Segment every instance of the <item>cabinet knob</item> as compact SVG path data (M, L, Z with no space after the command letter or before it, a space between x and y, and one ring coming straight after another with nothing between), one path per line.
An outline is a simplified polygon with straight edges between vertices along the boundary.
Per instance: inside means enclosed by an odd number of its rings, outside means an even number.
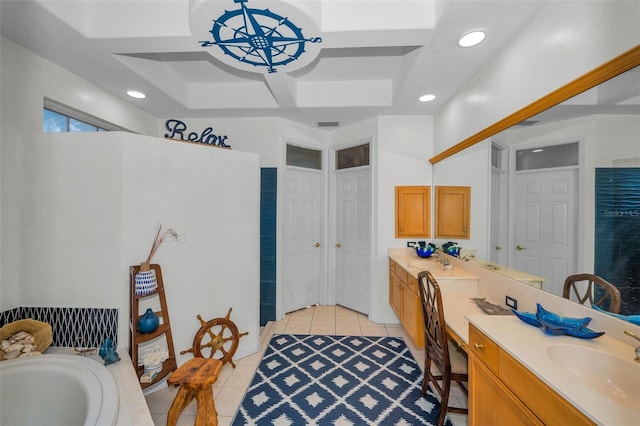
M317 241L314 245L316 246L314 247L320 247L320 243L318 242Z
M478 343L474 343L474 348L478 350L484 349L483 348L483 344Z
M496 246L495 250L496 248L496 250L500 250L503 248L500 246Z
M342 248L341 243L336 243L335 247L337 248L341 248L341 246Z

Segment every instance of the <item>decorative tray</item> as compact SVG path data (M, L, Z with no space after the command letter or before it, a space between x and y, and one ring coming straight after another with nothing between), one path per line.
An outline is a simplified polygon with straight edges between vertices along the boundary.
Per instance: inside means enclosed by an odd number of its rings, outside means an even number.
M537 304L537 313L522 312L512 309L512 311L519 319L528 324L539 328L548 335L566 335L586 339L596 338L606 333L603 332L596 332L586 327L592 319L589 317L578 318L566 317L562 317L552 312L546 310L539 304Z
M512 312L508 309L498 305L489 302L484 298L469 298L476 303L478 307L483 310L486 314L491 315L512 315Z

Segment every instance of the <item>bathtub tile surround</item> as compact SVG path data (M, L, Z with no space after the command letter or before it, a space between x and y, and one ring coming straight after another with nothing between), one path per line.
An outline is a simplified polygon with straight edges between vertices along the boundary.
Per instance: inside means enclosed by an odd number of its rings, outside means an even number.
M58 307L19 307L0 313L0 327L17 320L29 318L48 323L52 326L53 338L52 346L63 347L74 347L72 346L98 348L106 338L110 338L117 347L118 317L118 309L110 308L80 308Z

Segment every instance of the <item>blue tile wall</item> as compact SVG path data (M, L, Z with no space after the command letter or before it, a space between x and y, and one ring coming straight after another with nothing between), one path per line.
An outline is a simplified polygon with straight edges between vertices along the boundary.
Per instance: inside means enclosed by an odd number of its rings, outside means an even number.
M261 168L261 175L260 220L260 326L264 325L269 321L276 320L276 224L277 202L277 168Z
M0 327L17 320L29 318L48 323L52 326L53 341L52 346L71 347L99 347L106 338L111 338L117 345L118 325L118 309L112 308L78 308L56 307L19 307L0 313Z
M619 289L622 301L620 313L624 315L639 314L640 310L640 168L596 168L595 183L595 252L594 273L604 278Z

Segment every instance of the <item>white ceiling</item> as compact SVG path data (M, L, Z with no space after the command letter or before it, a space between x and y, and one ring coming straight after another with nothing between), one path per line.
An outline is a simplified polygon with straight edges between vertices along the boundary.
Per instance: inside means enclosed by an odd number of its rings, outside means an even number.
M313 126L320 122L338 122L345 125L378 115L433 114L525 25L533 19L547 1L541 0L497 0L247 0L243 6L280 15L301 28L305 38L320 37L321 43L304 43L305 50L296 61L276 67L276 72L268 73L265 67L248 66L227 55L217 46L202 47L200 42L213 39L209 32L214 20L225 12L239 10L242 4L229 0L0 0L0 29L3 36L52 61L159 118L280 117ZM456 42L460 35L472 29L485 29L488 35L484 43L472 48L458 48ZM148 94L145 100L130 99L125 92L130 89L140 90ZM437 94L436 102L418 103L418 96L427 92Z

